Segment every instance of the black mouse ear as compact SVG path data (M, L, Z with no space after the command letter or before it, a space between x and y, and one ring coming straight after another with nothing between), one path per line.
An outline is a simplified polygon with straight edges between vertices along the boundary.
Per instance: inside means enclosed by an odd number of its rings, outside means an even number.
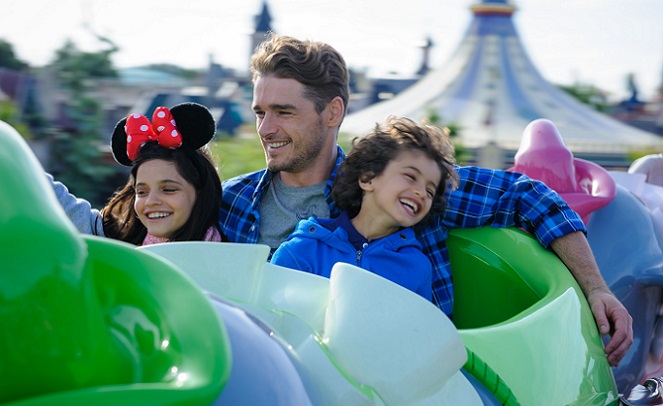
M205 106L195 103L182 103L171 108L170 111L175 121L178 130L182 136L182 147L193 150L196 150L211 141L215 134L216 126L213 116Z
M132 162L128 157L127 152L127 137L125 127L127 119L126 116L116 124L115 128L111 137L111 148L112 154L115 160L120 164L124 166L131 166Z

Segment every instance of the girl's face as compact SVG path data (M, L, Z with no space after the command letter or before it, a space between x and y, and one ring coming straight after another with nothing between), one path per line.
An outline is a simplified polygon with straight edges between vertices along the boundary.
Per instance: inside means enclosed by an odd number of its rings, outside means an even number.
M156 159L142 163L137 170L135 188L136 196L134 208L141 222L147 229L149 233L157 237L168 238L185 225L191 214L196 198L196 189L179 174L174 163L167 161Z

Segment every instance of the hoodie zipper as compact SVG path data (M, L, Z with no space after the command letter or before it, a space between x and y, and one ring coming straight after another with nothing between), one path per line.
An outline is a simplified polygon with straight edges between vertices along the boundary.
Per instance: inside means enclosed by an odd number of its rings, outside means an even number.
M357 266L359 266L361 262L361 258L363 253L363 250L368 246L368 242L364 242L361 249L356 252L356 262Z

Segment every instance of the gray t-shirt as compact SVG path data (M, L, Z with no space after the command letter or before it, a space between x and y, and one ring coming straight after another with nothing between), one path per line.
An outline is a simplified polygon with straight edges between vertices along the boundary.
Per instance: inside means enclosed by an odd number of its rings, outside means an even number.
M283 184L279 176L275 175L260 203L260 214L259 243L269 245L273 252L294 230L298 221L314 216L320 218L329 218L329 208L324 196L327 181L307 187L293 187Z

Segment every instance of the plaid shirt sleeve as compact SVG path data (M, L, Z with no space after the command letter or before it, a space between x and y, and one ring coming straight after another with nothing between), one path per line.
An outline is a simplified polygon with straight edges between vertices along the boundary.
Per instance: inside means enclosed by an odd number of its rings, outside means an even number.
M222 201L219 216L220 229L230 242L243 243L258 243L259 227L259 206L263 191L271 179L271 174L265 170L239 176L222 182Z
M543 247L547 248L553 240L569 233L577 231L587 232L581 218L558 194L543 183L519 173L473 167L456 168L460 178L459 187L449 195L447 209L444 215L444 225L449 228L471 228L489 225L495 227L516 227L524 229L533 235Z
M581 219L558 194L541 182L518 173L474 167L456 167L460 180L458 188L448 194L447 208L442 217L435 219L419 236L423 249L433 264L433 302L449 316L453 306L453 289L446 241L449 229L458 228L473 228L486 226L501 227L516 227L524 229L533 235L542 246L548 248L550 243L557 238L575 231L587 232L585 226Z

